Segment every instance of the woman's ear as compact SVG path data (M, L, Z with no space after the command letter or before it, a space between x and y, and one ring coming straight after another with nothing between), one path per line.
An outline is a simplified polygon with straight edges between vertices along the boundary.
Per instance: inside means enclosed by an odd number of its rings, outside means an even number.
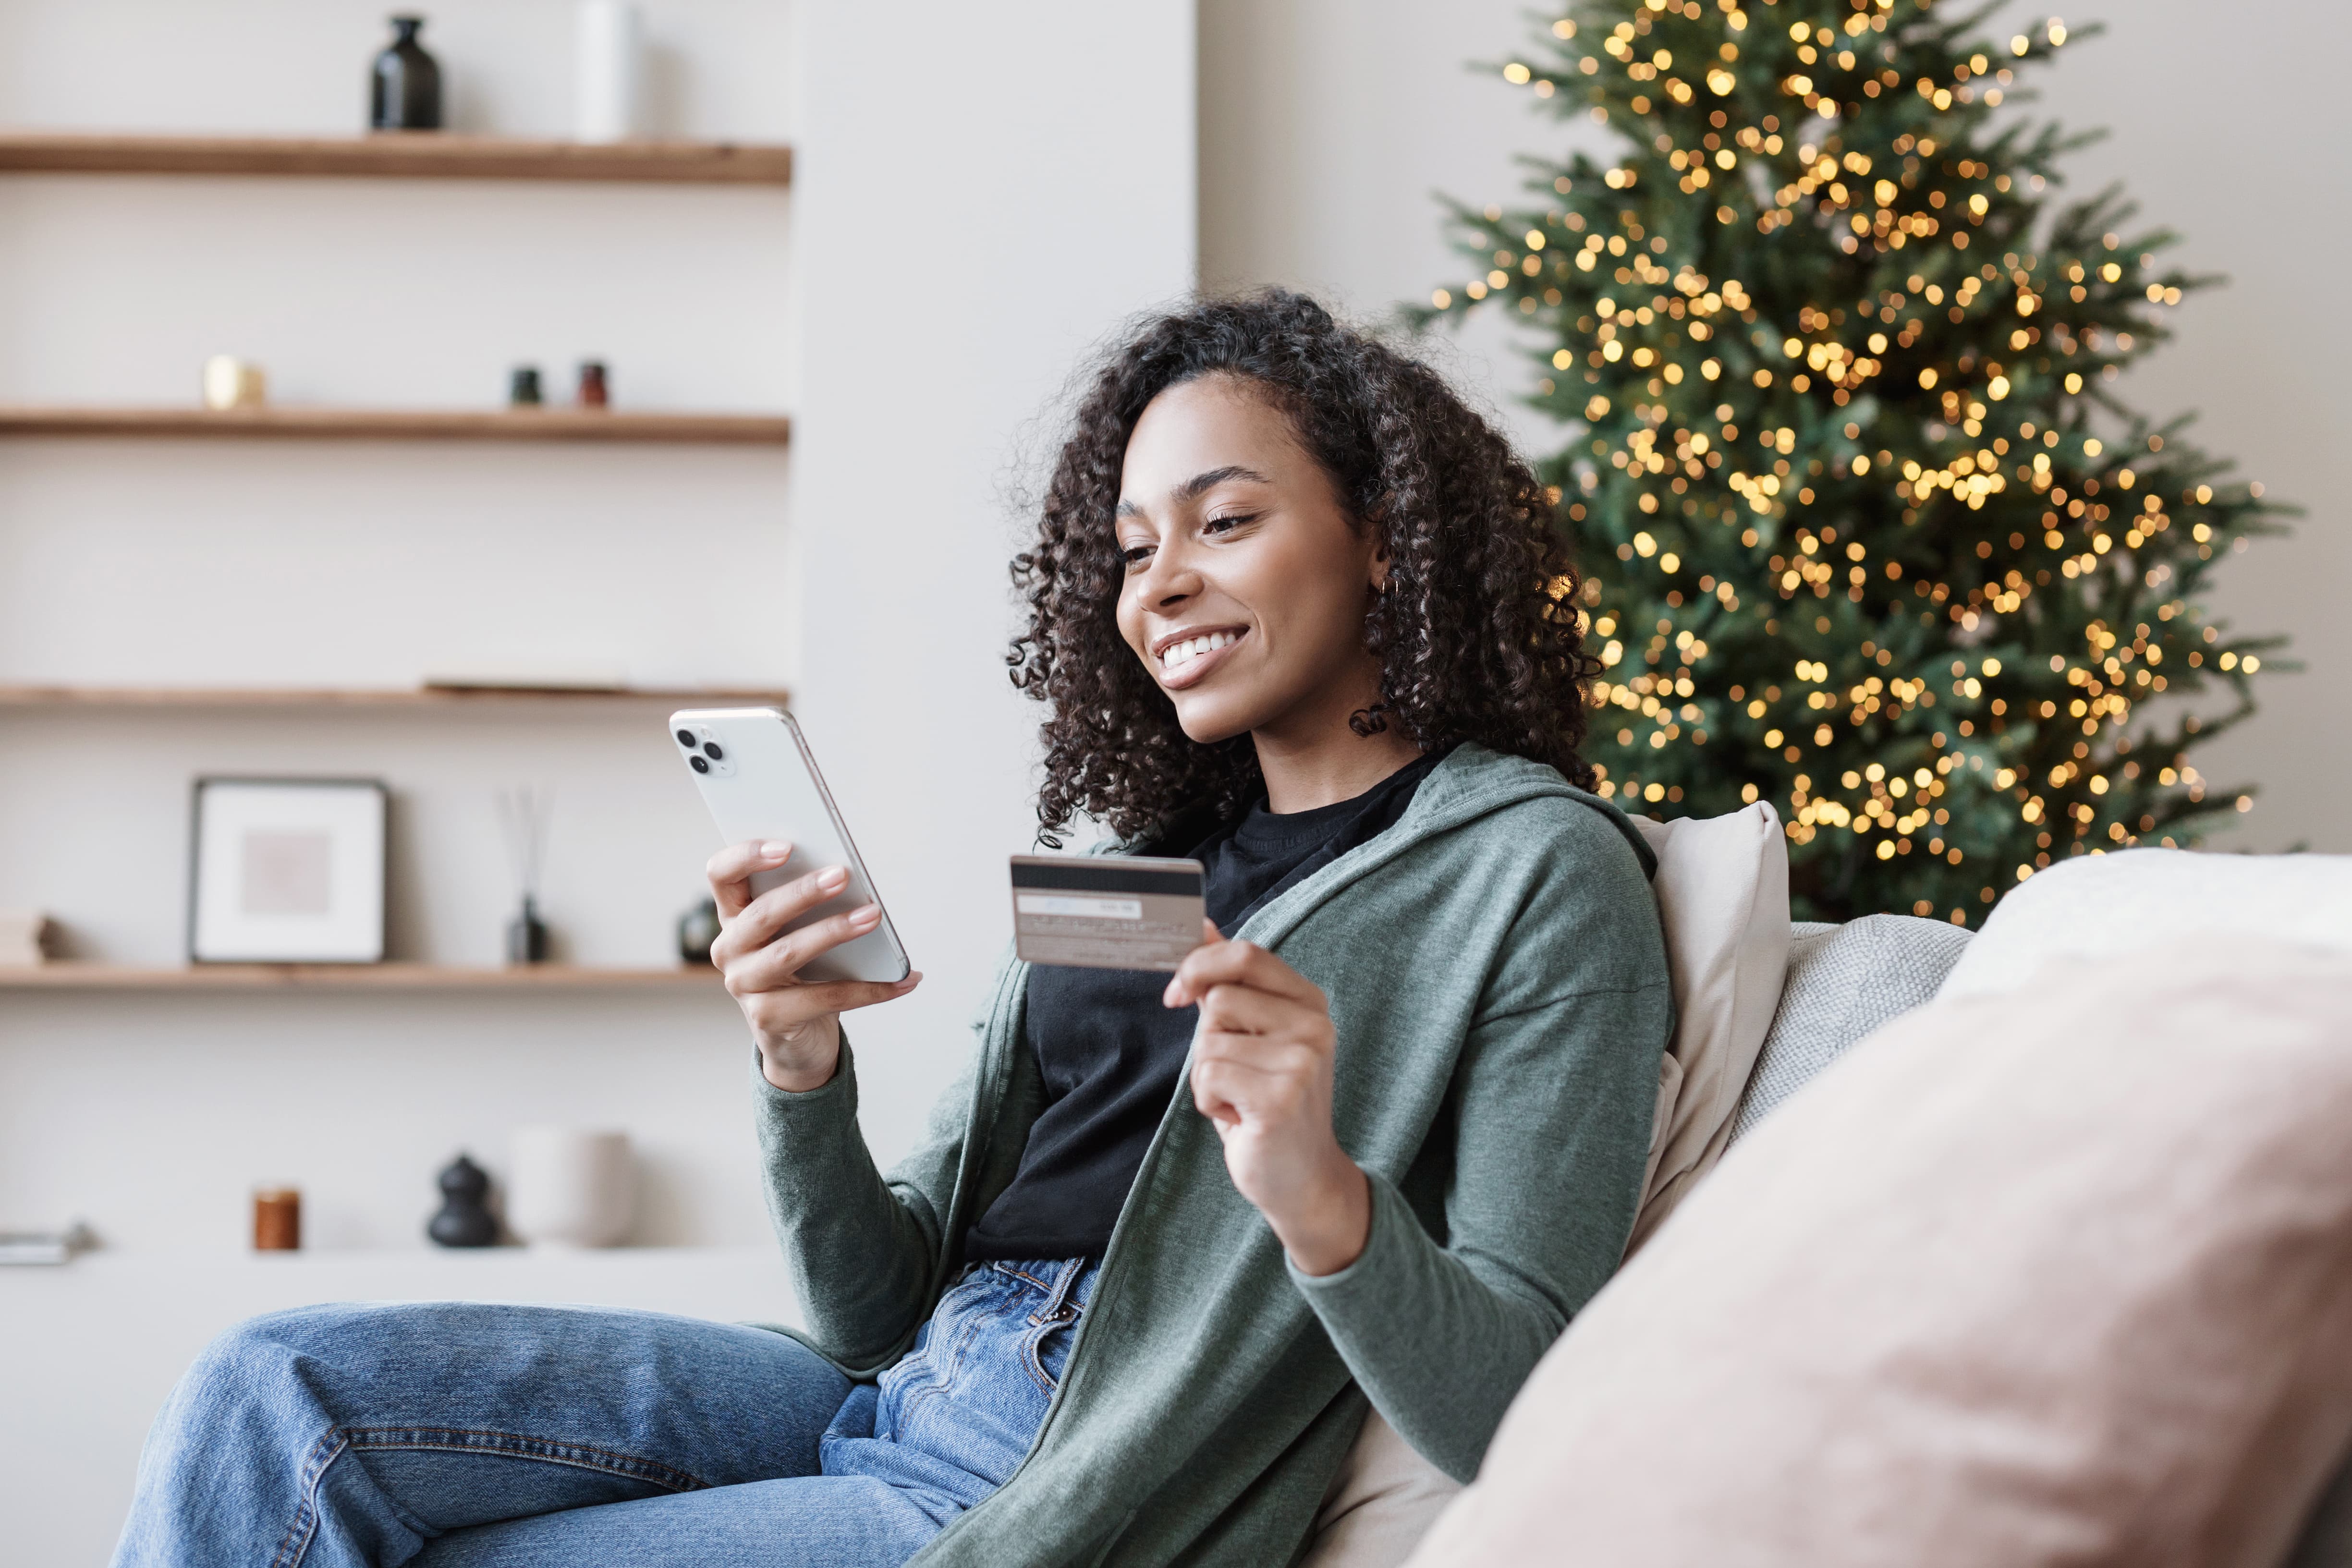
M1391 559L1386 538L1385 523L1389 499L1384 496L1364 512L1361 525L1374 547L1368 564L1368 581L1370 589L1376 594L1386 592L1391 570Z

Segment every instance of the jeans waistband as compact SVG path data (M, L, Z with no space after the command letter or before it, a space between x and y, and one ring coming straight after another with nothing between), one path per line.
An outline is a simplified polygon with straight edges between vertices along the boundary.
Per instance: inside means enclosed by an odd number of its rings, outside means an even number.
M1030 1313L1029 1322L1034 1324L1076 1318L1088 1302L1097 1268L1097 1261L1088 1258L1049 1260L994 1260L972 1265L972 1270L988 1270L1022 1284L1030 1292L1045 1298Z

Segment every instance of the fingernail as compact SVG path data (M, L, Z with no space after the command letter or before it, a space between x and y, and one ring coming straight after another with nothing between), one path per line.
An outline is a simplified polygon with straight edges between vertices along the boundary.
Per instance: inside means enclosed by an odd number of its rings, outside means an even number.
M820 873L818 880L820 887L829 890L836 890L845 884L846 879L845 868L835 867L827 869Z
M789 860L791 851L790 843L779 841L772 841L764 843L761 850L763 858L778 861Z
M912 990L923 977L920 972L914 972L897 984L897 988L901 991Z
M869 904L854 911L848 917L850 925L860 928L869 928L878 923L880 913L878 904Z

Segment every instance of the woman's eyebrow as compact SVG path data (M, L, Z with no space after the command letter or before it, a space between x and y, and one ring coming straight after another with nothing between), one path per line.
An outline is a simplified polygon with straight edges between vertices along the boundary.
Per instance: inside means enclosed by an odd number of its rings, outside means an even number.
M1178 485L1171 492L1171 499L1179 504L1191 501L1220 484L1234 479L1266 484L1272 483L1264 474L1244 465L1230 465L1198 474ZM1144 507L1133 500L1121 499L1117 506L1114 516L1120 517L1144 515Z
M1192 501L1216 486L1230 480L1244 480L1265 484L1271 483L1265 475L1244 465L1230 465L1198 474L1176 486L1171 492L1171 499L1180 502Z

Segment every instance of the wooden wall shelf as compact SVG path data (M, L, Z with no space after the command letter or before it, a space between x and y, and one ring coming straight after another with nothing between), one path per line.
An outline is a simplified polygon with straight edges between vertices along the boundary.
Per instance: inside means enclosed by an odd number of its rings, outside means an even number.
M289 709L345 707L369 709L446 709L498 704L542 704L565 706L610 705L634 706L787 706L790 694L781 689L681 689L443 685L415 688L98 687L0 685L0 709L167 707Z
M388 133L359 137L187 136L16 131L0 132L0 172L133 173L138 174L494 179L567 182L654 183L782 186L791 183L792 149L780 145L663 141L599 145L430 132Z
M186 407L147 408L0 405L0 437L23 436L583 443L784 445L789 441L790 420L784 415L677 413L567 409L395 411L278 406L221 411Z
M598 991L720 991L720 976L711 968L621 968L551 965L500 968L406 963L367 965L208 965L180 967L124 966L93 962L61 961L32 967L0 967L0 991L142 992L297 991L500 992Z

